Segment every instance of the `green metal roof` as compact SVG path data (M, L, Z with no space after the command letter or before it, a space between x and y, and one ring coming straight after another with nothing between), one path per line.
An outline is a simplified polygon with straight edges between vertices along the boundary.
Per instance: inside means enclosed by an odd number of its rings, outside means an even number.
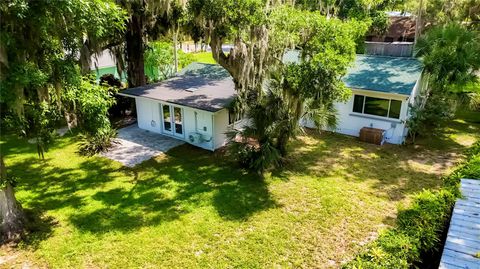
M423 68L421 62L414 58L398 57L392 57L368 55L357 55L354 65L348 69L347 75L343 79L347 87L352 88L369 90L381 92L401 94L406 95L410 95L416 83L419 79Z
M349 68L343 80L347 87L357 89L361 89L389 93L393 93L406 95L410 95L416 83L420 77L423 68L421 62L414 58L402 57L395 57L372 55L357 55L353 66ZM283 60L286 63L299 63L300 52L296 50L294 51L289 51L284 55Z

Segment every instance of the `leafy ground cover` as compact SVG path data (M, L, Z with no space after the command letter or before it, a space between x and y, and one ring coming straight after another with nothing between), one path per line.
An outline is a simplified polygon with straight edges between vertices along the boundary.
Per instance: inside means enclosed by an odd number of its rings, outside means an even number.
M408 204L415 195L424 189L438 189L441 184L440 177L450 172L455 163L462 159L462 152L479 138L480 125L457 119L442 135L418 142L416 146L385 145L381 147L359 142L356 138L330 133L319 134L310 132L291 144L292 155L283 169L274 171L263 180L238 168L220 152L212 153L186 145L175 148L166 155L149 160L134 168L126 168L117 163L101 157L86 158L77 154L78 137L72 134L58 139L56 145L48 151L45 162L37 159L35 146L10 135L2 135L0 146L10 173L18 179L17 195L22 204L36 219L35 232L30 235L27 241L15 249L4 247L0 249L0 265L19 267L23 265L57 268L137 268L234 267L253 268L278 266L336 268L344 261L349 260L368 242L376 238L379 231L394 224L398 206Z

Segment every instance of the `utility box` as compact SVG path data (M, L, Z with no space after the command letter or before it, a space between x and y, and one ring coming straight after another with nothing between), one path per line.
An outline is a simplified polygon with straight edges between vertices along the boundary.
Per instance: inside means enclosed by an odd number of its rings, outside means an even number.
M384 142L385 130L376 128L367 127L363 127L360 131L360 135L359 138L360 140L365 142L379 145L383 145Z

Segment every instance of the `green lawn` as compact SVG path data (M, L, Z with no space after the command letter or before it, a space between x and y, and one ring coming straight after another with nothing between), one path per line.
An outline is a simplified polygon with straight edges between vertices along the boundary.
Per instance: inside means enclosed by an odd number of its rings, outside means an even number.
M214 268L235 267L249 268L268 267L307 267L336 268L342 261L350 259L362 245L375 237L378 231L392 224L399 205L407 203L413 194L425 188L437 188L441 182L440 176L451 170L454 163L460 159L462 150L479 138L480 125L458 120L447 131L446 135L422 141L416 146L372 145L359 142L354 138L330 133L305 135L291 144L292 155L284 169L274 171L262 180L237 168L221 153L212 153L186 145L171 150L167 155L152 159L132 169L101 157L86 158L77 155L77 138L73 135L60 138L55 147L51 148L43 162L38 160L35 146L13 136L2 136L1 148L10 173L19 179L17 195L22 204L39 222L27 242L16 249L0 248L0 256L13 257L6 265L20 268L24 263L34 266L57 268L177 268L204 267Z
M196 53L192 53L193 56L194 54L194 61L196 62L205 63L216 64L216 62L214 58L213 57L211 52L200 52Z

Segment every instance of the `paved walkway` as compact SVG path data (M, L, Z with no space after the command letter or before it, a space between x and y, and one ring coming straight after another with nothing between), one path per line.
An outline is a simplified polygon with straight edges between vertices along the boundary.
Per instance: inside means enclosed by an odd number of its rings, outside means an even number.
M456 203L453 211L449 229L440 264L440 269L480 269L480 180L466 179L461 179L461 191L464 197L463 199L458 199Z
M162 154L174 147L175 147L185 143L183 141L179 140L141 129L135 124L118 130L118 135L116 139L117 143L110 150L101 154L103 156L116 161L120 162L126 166L132 167L155 156Z

